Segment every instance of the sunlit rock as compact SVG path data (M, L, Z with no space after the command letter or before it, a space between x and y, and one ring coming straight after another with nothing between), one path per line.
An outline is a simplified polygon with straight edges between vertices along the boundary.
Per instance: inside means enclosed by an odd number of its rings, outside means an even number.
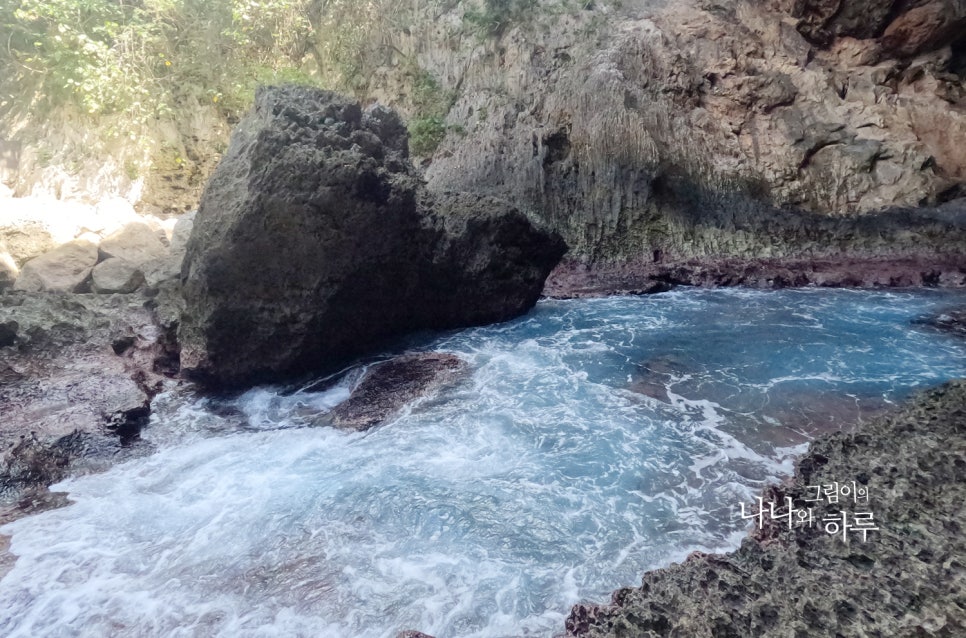
M76 292L81 291L98 259L97 246L89 241L76 240L67 243L27 262L23 267L14 286L15 290L38 292L42 291L57 292Z
M91 287L93 292L100 293L131 293L138 289L145 281L144 273L136 266L125 259L118 257L111 257L99 263L92 271L92 280Z

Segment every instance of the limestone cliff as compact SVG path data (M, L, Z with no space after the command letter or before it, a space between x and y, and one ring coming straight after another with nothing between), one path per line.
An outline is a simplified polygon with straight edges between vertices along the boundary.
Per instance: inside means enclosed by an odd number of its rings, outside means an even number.
M530 21L483 41L453 37L462 7L441 13L431 27L399 36L391 43L457 93L447 122L463 134L449 134L425 171L431 188L472 190L510 197L560 231L579 260L600 263L729 257L753 258L830 256L861 233L868 222L849 222L852 216L889 208L939 204L962 195L966 174L966 104L963 79L966 56L966 9L963 2L830 2L779 0L767 2L685 0L680 2L593 3L586 10L553 14L546 2ZM965 244L961 225L941 226L938 235L906 237L924 254L936 249L961 254ZM375 75L380 99L398 102L401 91L391 64ZM840 234L802 233L821 221L810 215L845 217ZM886 255L893 249L881 240L871 252ZM875 244L881 233L875 228L860 243Z

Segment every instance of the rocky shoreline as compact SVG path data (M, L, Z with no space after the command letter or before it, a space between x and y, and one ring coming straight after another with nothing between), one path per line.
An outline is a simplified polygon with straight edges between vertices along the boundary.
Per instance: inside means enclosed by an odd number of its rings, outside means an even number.
M152 228L135 222L96 239L85 234L32 258L8 256L0 300L0 523L65 503L46 486L73 474L98 470L151 449L138 441L156 393L195 380L212 389L236 389L319 371L367 353L383 340L421 329L446 329L506 320L528 311L540 296L569 297L648 293L679 286L799 287L966 286L966 200L857 218L815 218L758 207L738 212L679 200L666 175L653 189L673 210L637 227L656 240L637 258L593 262L578 253L558 265L566 247L561 238L510 203L476 193L427 190L409 159L405 127L397 115L326 92L288 87L263 90L206 191L193 227ZM566 625L571 636L664 635L674 632L712 636L807 635L817 632L949 635L966 628L962 579L966 511L949 503L966 503L966 383L956 381L855 430L818 439L801 461L795 480L766 492L765 498L804 507L807 485L854 481L869 489L879 528L865 543L834 537L815 527L787 530L770 521L731 556L700 556L645 576L643 588L619 590L610 606L576 605ZM372 366L351 397L318 424L361 430L379 424L414 399L459 379L466 363L450 355L402 357ZM962 330L962 315L956 313L933 321L939 329ZM0 576L12 562L0 537ZM833 510L816 506L816 521Z
M137 435L149 416L152 398L175 383L176 357L157 311L157 300L140 295L104 295L13 292L0 295L0 325L7 335L0 347L0 408L4 415L0 428L0 521L36 509L36 502L46 499L46 486L79 471L96 471L142 450Z
M780 502L787 496L801 506L807 485L855 480L869 486L879 530L865 543L845 543L817 528L788 530L771 523L750 537L734 555L690 557L687 562L645 575L644 588L618 590L611 605L577 605L566 622L571 636L666 635L676 629L692 635L711 635L727 626L736 636L787 635L787 626L811 633L832 629L836 612L845 613L849 624L841 635L860 635L871 627L884 633L925 631L925 635L948 635L966 625L956 617L956 602L965 600L961 585L944 590L942 583L953 583L965 548L955 537L966 521L966 511L944 504L966 502L961 476L966 463L966 382L955 382L917 397L908 405L875 418L850 433L837 433L817 439L801 462L794 481L768 490L763 498ZM177 313L171 290L158 294L105 295L8 292L0 296L0 324L6 330L0 399L3 409L0 523L65 504L63 495L49 493L45 486L71 475L102 470L119 461L152 451L138 441L137 430L146 420L154 393L180 383L172 369L172 315ZM407 355L373 366L330 425L355 428L378 424L408 402L458 378L465 364L451 355ZM952 311L925 323L957 335L962 331L962 313ZM16 559L6 550L7 539L0 538L0 576ZM826 506L815 510L816 522L832 510ZM690 612L700 598L702 613Z
M544 291L545 296L567 298L619 293L632 294L662 291L676 285L711 287L722 286L743 286L768 289L809 286L834 287L966 287L966 199L957 199L936 207L896 209L859 216L823 217L801 211L751 207L739 215L730 210L703 207L697 200L682 208L703 211L704 220L675 219L673 215L654 224L648 235L661 239L650 252L621 258L595 259L570 253L549 275Z
M871 420L850 433L836 433L817 439L799 461L794 479L766 490L762 497L766 511L761 529L754 529L738 550L728 555L693 554L683 563L646 573L641 588L618 589L608 605L578 604L566 621L567 636L793 636L826 635L849 636L886 635L955 636L966 632L966 582L963 578L966 539L961 532L966 524L966 482L966 381L957 381L920 394L899 409ZM873 512L875 528L863 542L859 528L829 534L826 520L845 512L850 517L861 511ZM867 505L844 496L838 504L815 500L815 486L837 484L868 490ZM814 524L788 527L782 519L772 520L767 505L774 502L780 514L788 498L796 510L811 507Z
M871 257L843 257L836 258L786 259L747 258L697 258L670 262L627 261L609 264L591 265L579 260L565 260L551 273L544 290L545 296L552 298L576 298L623 294L644 294L665 291L677 286L720 287L740 286L761 289L777 289L809 286L859 288L940 287L960 288L966 286L966 256Z

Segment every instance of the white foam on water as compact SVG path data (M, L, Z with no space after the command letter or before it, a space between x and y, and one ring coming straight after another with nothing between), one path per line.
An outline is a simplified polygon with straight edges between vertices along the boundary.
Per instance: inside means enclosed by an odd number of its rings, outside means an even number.
M504 324L455 332L406 346L457 353L469 361L473 374L459 385L409 406L388 425L360 435L307 426L347 397L361 367L323 389L264 387L231 399L212 400L174 393L156 399L154 421L144 435L162 451L55 487L68 493L73 505L3 526L19 559L0 585L0 636L282 636L387 637L410 627L441 637L550 636L559 632L572 604L584 600L606 601L614 588L638 584L643 571L683 559L692 551L723 551L736 547L748 530L737 505L752 502L766 483L788 476L804 446L767 443L760 434L788 427L766 411L795 393L847 393L860 405L865 397L894 397L937 379L966 375L962 344L908 327L908 320L951 299L943 295L838 291L678 291L658 296L541 303L529 316ZM645 397L627 389L633 380L653 368L670 402Z

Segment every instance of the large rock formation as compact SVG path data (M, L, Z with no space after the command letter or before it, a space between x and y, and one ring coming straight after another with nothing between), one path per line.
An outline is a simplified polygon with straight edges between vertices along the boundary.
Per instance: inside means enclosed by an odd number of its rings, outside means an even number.
M31 260L24 265L14 285L14 289L35 292L47 291L52 292L82 292L94 266L97 264L98 256L97 246L89 241L81 239L69 242L53 250Z
M481 45L454 47L452 29L469 3L461 3L436 21L392 36L391 45L458 94L445 122L466 134L448 136L425 171L430 188L467 190L509 198L563 234L575 263L596 272L641 269L656 261L688 265L675 279L710 279L699 271L719 267L740 281L745 265L755 260L787 261L794 278L846 281L838 276L811 278L812 259L821 271L877 269L884 280L921 281L938 269L954 282L964 260L948 263L948 253L966 253L963 232L932 233L930 221L904 229L895 214L873 223L825 222L828 217L877 215L882 210L933 207L966 194L966 154L960 141L966 133L966 34L963 1L681 0L673 2L597 3L577 13L533 11ZM406 65L388 63L374 75L373 91L384 99L398 98ZM616 283L617 289L650 289L651 281L632 278ZM919 265L892 268L884 262L896 252ZM934 253L942 253L944 264L928 264ZM763 280L786 277L773 269ZM858 240L854 256L849 238Z
M478 195L426 194L408 159L406 128L396 114L379 106L364 112L360 105L329 92L299 87L260 89L253 109L237 126L227 153L206 188L188 245L182 273L186 306L179 333L183 371L213 384L234 385L320 368L352 355L383 338L418 329L439 329L504 320L528 310L537 301L545 278L565 250L561 239L533 227L525 216L507 203Z

